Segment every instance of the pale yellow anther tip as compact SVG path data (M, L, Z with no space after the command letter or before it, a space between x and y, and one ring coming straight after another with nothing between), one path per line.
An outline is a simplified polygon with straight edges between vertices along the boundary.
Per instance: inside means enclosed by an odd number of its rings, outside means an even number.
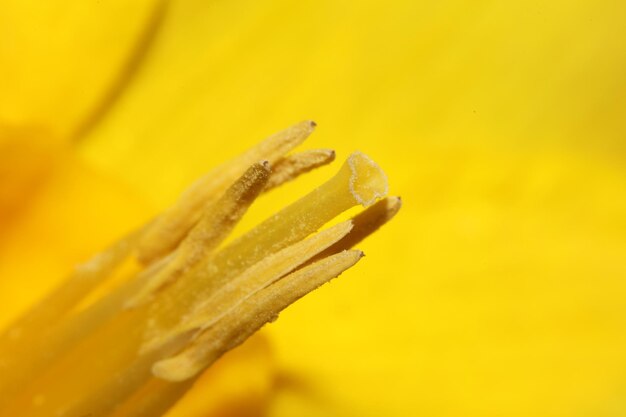
M393 214L397 213L400 209L402 206L402 198L399 196L390 196L392 197L388 197L388 201L387 206L392 210Z
M307 136L311 134L315 129L317 127L317 123L312 120L303 120L292 127L298 130L306 132Z

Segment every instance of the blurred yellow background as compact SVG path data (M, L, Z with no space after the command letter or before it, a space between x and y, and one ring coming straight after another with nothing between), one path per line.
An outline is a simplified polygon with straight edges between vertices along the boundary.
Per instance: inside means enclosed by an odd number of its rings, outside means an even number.
M389 175L392 194L401 195L405 206L393 222L360 246L369 256L353 270L297 303L253 340L216 366L227 376L207 378L203 392L173 415L486 417L493 416L626 416L626 2L616 0L546 1L352 1L150 0L48 1L0 0L0 326L5 325L61 279L73 265L169 204L192 179L268 135L302 119L313 118L319 126L305 147L334 147L340 160L357 148L374 157ZM262 199L241 225L246 228L329 177L338 167L323 169ZM217 391L219 402L233 394L233 404L212 412L200 404Z

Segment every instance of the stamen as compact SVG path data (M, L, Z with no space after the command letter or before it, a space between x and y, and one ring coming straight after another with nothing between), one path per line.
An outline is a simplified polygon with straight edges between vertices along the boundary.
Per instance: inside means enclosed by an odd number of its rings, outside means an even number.
M352 248L381 227L395 216L403 205L400 197L388 197L379 201L352 218L354 227L345 237L315 257L314 259L319 259L338 252Z
M262 260L225 285L193 308L188 314L182 317L177 325L172 330L162 329L151 329L156 337L147 341L142 348L142 353L162 345L167 341L179 335L194 329L208 327L212 325L228 312L257 292L298 267L314 256L346 236L352 228L352 221L347 221L338 224L311 237L288 247Z
M174 383L153 377L143 386L122 404L116 408L110 417L134 417L157 416L162 416L190 389L198 378L190 378L183 382Z
M182 381L192 377L211 364L227 351L240 344L265 324L274 321L282 310L306 294L339 275L344 271L357 263L363 254L359 251L344 251L296 271L252 296L225 315L218 323L202 332L193 342L180 353L173 357L159 361L153 366L152 371L155 376L170 381Z
M342 212L355 205L372 201L379 196L383 196L387 189L386 177L380 168L362 153L358 152L350 156L336 175L324 184L307 195L269 218L217 253L204 265L200 265L165 289L151 306L152 328L157 329L165 329L174 328L180 317L189 313L193 307L205 300L234 277L262 259L304 238L315 231ZM152 339L155 335L151 334L147 338Z
M359 152L352 153L334 177L299 200L281 210L223 248L218 248L258 195L334 159L334 151L314 150L284 156L311 133L315 123L306 121L273 136L256 147L197 181L171 209L76 270L69 281L0 337L0 414L25 416L56 415L109 415L114 412L126 417L162 413L191 385L196 374L278 315L283 308L357 263L363 252L349 249L394 216L400 207L400 198L391 197L375 203L387 193L386 175L369 157ZM341 213L358 204L368 207L354 219L317 231ZM156 379L154 375L167 381L186 381L177 385ZM120 285L116 277L126 278Z
M12 325L0 339L0 398L0 406L11 399L14 393L18 392L45 364L50 363L75 340L79 340L82 334L74 330L63 317L72 310L81 299L103 282L128 259L141 232L135 232L117 242L76 269L67 281Z
M270 167L268 162L264 161L252 165L224 194L219 200L207 209L200 220L189 233L175 252L174 259L128 302L128 306L135 306L148 300L153 292L167 283L172 281L194 266L204 257L209 256L212 252L228 235L266 185L270 175Z
M273 168L272 174L266 186L265 191L268 191L294 179L301 175L321 166L331 163L335 158L335 151L326 149L319 149L306 151L287 156L277 161Z
M217 168L195 182L181 197L175 205L160 215L146 232L139 244L137 257L142 263L147 264L173 250L198 220L205 206L212 203L238 178L253 164L258 161L265 160L272 164L305 140L313 131L315 123L311 121L304 121L271 136L250 150L231 161Z
M121 239L102 252L94 256L86 262L76 267L72 275L58 288L20 318L6 331L0 337L0 346L3 350L6 346L15 345L32 337L41 335L42 329L48 328L62 316L72 309L80 300L109 277L112 273L130 254L134 248L139 236L139 232L135 232Z

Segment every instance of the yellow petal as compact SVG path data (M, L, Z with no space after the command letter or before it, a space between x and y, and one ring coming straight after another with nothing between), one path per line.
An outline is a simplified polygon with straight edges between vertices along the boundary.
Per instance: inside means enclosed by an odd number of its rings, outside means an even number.
M100 112L105 110L133 76L138 62L151 42L161 21L164 3L159 0L141 0L129 2L118 0L95 3L76 0L64 1L62 5L55 1L5 0L1 4L0 23L0 90L0 125L18 126L33 125L47 132L53 141L66 141L88 129Z

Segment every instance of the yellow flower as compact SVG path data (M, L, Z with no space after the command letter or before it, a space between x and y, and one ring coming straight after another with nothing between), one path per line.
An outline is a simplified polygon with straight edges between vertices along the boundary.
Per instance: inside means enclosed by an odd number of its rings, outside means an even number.
M360 1L274 2L149 1L121 2L2 2L0 21L0 116L2 143L0 263L2 323L6 323L53 286L71 266L172 201L195 176L289 122L312 116L321 124L318 138L344 156L357 147L376 157L406 201L402 216L362 249L375 255L366 267L299 303L264 333L265 339L231 362L233 373L220 363L204 392L235 396L232 405L215 406L214 414L266 412L269 416L378 416L382 415L479 416L529 416L624 415L625 408L623 342L626 251L624 145L625 4L616 1L484 2ZM241 225L243 231L323 177L323 171L276 192L271 204L262 201ZM178 412L203 415L192 401Z

